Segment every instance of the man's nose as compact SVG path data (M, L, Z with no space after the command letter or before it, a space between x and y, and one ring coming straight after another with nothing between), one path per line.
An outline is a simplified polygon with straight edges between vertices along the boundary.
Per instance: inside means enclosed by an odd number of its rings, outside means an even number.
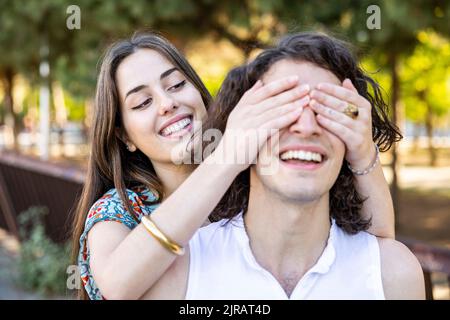
M177 108L177 105L174 99L166 92L162 91L157 94L157 99L159 102L159 110L158 110L160 115L164 115L172 111Z
M289 128L289 132L299 135L302 137L308 137L316 135L320 135L322 133L322 129L319 125L317 121L316 116L313 110L308 106L304 108L304 109L297 121L292 124Z

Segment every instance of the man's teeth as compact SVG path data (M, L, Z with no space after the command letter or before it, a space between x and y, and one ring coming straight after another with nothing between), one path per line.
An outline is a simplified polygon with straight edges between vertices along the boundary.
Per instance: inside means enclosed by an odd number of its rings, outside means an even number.
M170 125L162 130L162 135L167 136L176 132L180 131L191 123L191 118L189 117L185 118L184 118Z
M289 160L293 159L307 161L321 162L322 160L322 155L318 153L299 150L301 151L295 151L291 150L285 152L281 154L280 158L283 160Z

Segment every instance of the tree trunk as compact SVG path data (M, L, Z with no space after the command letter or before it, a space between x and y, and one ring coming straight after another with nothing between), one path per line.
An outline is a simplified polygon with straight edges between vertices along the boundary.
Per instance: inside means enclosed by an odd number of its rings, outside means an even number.
M429 165L433 167L436 166L437 162L437 158L436 149L434 148L433 141L433 128L434 130L433 121L433 111L431 105L428 103L427 98L427 90L420 90L417 95L419 100L425 104L426 108L425 120L425 124L428 141L429 161Z
M392 119L394 124L398 126L398 108L397 104L399 99L399 87L398 64L398 57L395 52L391 52L389 56L389 62L391 69L391 82L392 80L391 93ZM395 142L392 146L392 157L391 166L392 174L391 193L395 215L395 223L397 230L399 227L399 214L400 216L399 207L399 196L400 191L398 185L398 178L397 174L398 168L398 155L397 146Z
M13 146L14 150L18 150L18 142L17 138L20 130L18 123L17 117L14 111L13 89L14 73L12 68L7 67L4 71L4 83L5 95L4 100L6 113L5 111L5 123L11 127L13 134Z
M50 154L50 135L51 131L50 122L50 105L51 101L50 96L50 84L49 79L50 71L50 67L48 59L49 54L48 53L48 43L43 42L41 49L40 74L41 81L40 86L39 101L40 135L40 158L45 161L49 160Z
M420 124L418 123L414 123L413 134L413 140L412 153L417 153L419 149L420 130Z
M434 148L433 141L433 116L432 109L430 105L430 104L425 101L427 108L426 116L425 121L426 128L428 140L429 161L429 165L433 167L435 167L437 163L437 158L436 149Z

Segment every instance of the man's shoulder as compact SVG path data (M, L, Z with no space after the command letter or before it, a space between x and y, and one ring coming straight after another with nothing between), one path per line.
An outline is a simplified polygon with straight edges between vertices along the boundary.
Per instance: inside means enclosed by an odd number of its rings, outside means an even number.
M377 238L380 250L381 268L384 292L387 299L424 299L425 295L423 272L419 262L412 252L402 243L393 239L383 238Z

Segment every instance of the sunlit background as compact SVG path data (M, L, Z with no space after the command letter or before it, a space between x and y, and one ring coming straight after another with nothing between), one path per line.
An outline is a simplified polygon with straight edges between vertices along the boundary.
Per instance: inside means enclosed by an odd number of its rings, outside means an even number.
M89 128L99 59L108 44L137 30L148 29L159 31L173 42L185 54L212 94L216 94L227 72L233 67L250 59L285 33L308 30L323 31L351 42L364 67L382 86L393 111L391 117L401 129L405 139L381 157L396 209L396 228L398 238L409 246L419 259L425 271L428 298L449 299L450 245L450 0L384 1L308 1L243 0L239 1L186 0L124 1L55 0L51 1L0 0L0 299L72 298L69 278L68 238L69 213L82 185L88 154L87 132Z

